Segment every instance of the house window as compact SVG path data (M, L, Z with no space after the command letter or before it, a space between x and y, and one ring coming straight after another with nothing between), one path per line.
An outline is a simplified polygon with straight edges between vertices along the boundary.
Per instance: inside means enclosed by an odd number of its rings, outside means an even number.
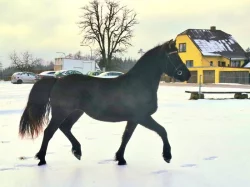
M240 67L240 61L231 61L231 67Z
M213 66L213 61L210 61L210 66Z
M186 66L189 67L193 67L193 60L187 60L186 62Z
M186 52L186 43L180 43L179 46L179 52Z
M221 61L218 61L218 66L221 67L225 67L226 65L226 63Z

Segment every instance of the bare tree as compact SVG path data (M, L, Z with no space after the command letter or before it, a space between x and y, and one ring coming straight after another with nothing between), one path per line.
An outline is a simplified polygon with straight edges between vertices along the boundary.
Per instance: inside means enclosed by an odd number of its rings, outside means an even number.
M129 42L133 36L133 32L132 28L138 23L136 19L137 14L132 10L128 9L126 6L122 6L117 2L113 0L106 0L103 5L99 0L92 0L89 4L81 8L83 12L83 16L80 16L81 20L77 23L80 29L83 34L82 44L93 44L97 41L99 48L99 53L101 56L105 66L107 66L110 61L115 53L122 53L126 51L128 47L133 45Z
M32 54L31 54L27 51L23 53L19 56L18 55L14 50L13 54L12 52L9 57L12 62L12 66L17 69L21 71L32 71L32 70L36 65L40 64L41 60L42 59L34 58L33 58Z

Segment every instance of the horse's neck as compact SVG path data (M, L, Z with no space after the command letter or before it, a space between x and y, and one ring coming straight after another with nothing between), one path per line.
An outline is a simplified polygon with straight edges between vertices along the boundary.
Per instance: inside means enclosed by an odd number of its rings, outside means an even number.
M153 57L142 57L128 73L129 74L135 77L135 79L141 80L145 82L156 91L157 91L162 73L163 73L161 69L157 64L158 63L156 59Z

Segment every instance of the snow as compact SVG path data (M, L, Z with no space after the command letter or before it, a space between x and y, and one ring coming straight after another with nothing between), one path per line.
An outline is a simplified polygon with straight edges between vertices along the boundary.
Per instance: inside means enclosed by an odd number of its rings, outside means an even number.
M235 39L231 36L229 36L229 40L231 44L235 44L236 43Z
M37 167L38 161L32 158L40 147L43 135L34 140L27 139L21 140L18 136L18 124L32 84L14 85L9 82L0 82L0 187L9 187L23 186L30 187L53 187L57 186L64 187L80 187L84 186L91 187L107 186L112 187L135 187L142 186L149 187L153 186L162 187L181 187L185 186L200 187L221 187L250 186L250 164L249 160L250 150L249 140L250 134L249 114L250 108L250 100L242 100L230 99L234 95L204 95L208 99L200 100L189 100L190 95L184 92L188 90L198 90L198 87L180 86L173 84L169 86L160 85L158 93L159 105L158 111L153 116L155 120L166 128L171 146L173 158L170 164L166 163L161 156L162 150L162 142L158 135L138 125L126 149L125 158L128 162L128 166L118 166L112 159L120 144L121 137L125 126L125 122L115 123L99 122L84 114L74 126L72 131L81 144L83 156L80 162L71 153L71 144L58 130L50 142L46 158L47 166ZM216 88L202 87L202 90L243 90L239 88L225 88L216 86ZM210 99L214 97L226 99ZM19 160L20 156L26 159Z
M230 47L230 45L228 44L232 43L233 40L231 38L229 41L225 40L218 40L220 41L211 40L209 41L201 39L194 39L194 41L199 47L202 51L203 54L205 55L207 53L219 52L228 51L233 51ZM213 55L216 56L217 56L217 54Z
M203 55L208 56L220 56L222 55L214 53L206 52L202 52Z
M249 62L243 67L250 67L250 62Z

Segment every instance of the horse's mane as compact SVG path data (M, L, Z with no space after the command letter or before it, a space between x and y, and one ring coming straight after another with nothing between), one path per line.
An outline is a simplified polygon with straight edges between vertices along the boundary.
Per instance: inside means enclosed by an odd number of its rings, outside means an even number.
M156 55L163 50L166 51L169 49L169 44L171 44L172 40L165 42L161 44L156 45L154 48L148 50L138 61L142 58L148 58L149 56Z
M163 52L169 51L171 47L172 44L174 43L173 40L171 40L160 44L159 44L154 47L150 49L145 53L141 56L134 66L126 73L129 74L135 74L137 77L139 72L139 74L145 74L145 72L152 74L153 72L153 75L155 71L159 71L161 65L162 64L158 63L159 59L159 54L161 54Z

